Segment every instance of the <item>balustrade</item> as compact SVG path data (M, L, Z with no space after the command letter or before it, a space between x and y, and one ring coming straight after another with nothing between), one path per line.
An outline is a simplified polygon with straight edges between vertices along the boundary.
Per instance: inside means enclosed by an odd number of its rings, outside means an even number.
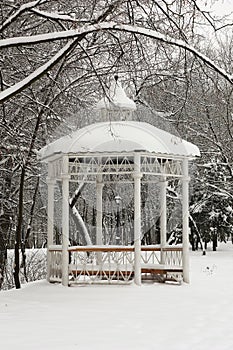
M69 283L127 283L133 280L134 274L134 246L76 246L68 248L69 254L69 266L66 267L69 269ZM142 272L159 271L167 270L171 272L173 268L175 272L178 269L182 270L182 247L174 246L167 246L161 249L159 246L141 246L141 266ZM52 282L61 281L62 275L62 250L61 246L51 246L49 250L51 257L50 281ZM161 250L163 250L164 258L164 265L161 264Z
M60 246L52 246L49 248L50 260L50 265L51 263L50 270L50 274L49 278L50 282L61 282L62 278L62 247Z

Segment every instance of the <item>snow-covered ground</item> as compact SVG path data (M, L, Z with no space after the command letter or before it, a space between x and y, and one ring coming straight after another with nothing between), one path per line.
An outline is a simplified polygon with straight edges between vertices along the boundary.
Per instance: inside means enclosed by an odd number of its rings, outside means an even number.
M206 256L202 256L200 252L191 253L191 284L176 285L162 284L144 284L141 288L134 285L120 286L80 286L66 287L41 281L30 283L19 290L13 290L0 292L0 345L1 349L11 350L16 348L25 350L68 349L107 349L111 350L134 349L166 349L216 350L233 349L233 333L232 329L233 311L233 245L229 243L220 245L218 252L208 252Z

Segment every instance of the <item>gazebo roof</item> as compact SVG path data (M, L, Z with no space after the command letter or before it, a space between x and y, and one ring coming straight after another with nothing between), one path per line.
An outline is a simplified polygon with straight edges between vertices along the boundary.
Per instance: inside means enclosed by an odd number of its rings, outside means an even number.
M184 156L191 158L201 155L200 154L198 147L193 144L163 130L159 129L154 126L144 122L132 121L115 121L113 122L102 122L89 125L76 131L53 142L42 148L39 152L39 156L41 160L47 162L51 156L58 154L77 154L90 152L91 153L96 153L100 152L105 153L114 152L118 153L125 152L143 151L151 153L153 152L161 154L179 156Z

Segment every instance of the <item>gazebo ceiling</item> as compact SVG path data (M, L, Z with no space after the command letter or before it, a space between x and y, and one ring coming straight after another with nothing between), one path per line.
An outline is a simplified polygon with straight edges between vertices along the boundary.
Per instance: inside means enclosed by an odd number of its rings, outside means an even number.
M116 121L112 122L102 122L89 125L76 131L53 142L42 148L39 152L39 156L41 160L48 161L50 157L56 154L77 154L90 152L93 153L101 152L105 153L114 152L120 153L125 152L141 151L178 156L185 156L190 158L201 155L200 154L198 147L191 143L186 141L163 130L157 128L145 122L129 121Z

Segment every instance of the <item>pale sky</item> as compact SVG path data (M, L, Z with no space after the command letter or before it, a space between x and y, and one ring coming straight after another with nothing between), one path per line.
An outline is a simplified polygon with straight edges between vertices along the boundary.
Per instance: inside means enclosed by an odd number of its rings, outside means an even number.
M233 0L197 0L197 2L201 10L208 11L213 18L221 20L221 22L216 22L215 24L216 28L220 28L224 25L233 23ZM231 36L232 34L233 26L228 26L223 29L216 32L214 32L211 28L211 27L204 26L200 26L199 30L201 34L211 40L212 44L217 43L216 38L220 39L225 37L225 35L229 33ZM197 29L199 27L196 27L196 31Z
M201 9L209 10L210 11L216 16L223 16L231 14L232 15L231 17L233 18L233 0L199 0L198 3Z

